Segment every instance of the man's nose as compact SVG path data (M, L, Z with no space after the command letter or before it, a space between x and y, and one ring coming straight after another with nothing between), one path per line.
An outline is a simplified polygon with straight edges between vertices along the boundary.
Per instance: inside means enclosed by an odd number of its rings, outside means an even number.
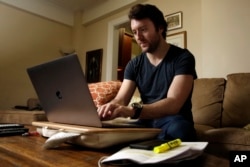
M135 39L138 40L142 40L144 38L142 34L142 33L139 32L135 35Z

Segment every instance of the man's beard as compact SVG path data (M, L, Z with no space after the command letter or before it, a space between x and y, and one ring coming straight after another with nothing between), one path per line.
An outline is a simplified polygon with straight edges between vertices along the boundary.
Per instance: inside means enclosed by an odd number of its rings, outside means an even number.
M148 47L146 48L141 48L143 52L154 53L157 49L159 46L160 42L160 38L158 36L157 40L151 41L153 42L148 43Z

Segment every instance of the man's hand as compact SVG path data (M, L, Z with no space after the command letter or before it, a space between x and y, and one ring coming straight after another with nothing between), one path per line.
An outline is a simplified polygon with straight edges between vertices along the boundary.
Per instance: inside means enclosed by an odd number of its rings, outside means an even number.
M99 117L102 119L100 120L109 120L119 117L129 117L133 116L134 112L132 107L120 105L121 104L108 103L106 104L101 106L97 109Z

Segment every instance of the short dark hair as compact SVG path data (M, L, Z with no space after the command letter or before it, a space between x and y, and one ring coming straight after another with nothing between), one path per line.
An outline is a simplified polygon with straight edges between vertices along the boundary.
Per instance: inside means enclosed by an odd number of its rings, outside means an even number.
M148 4L142 5L144 4L138 4L134 6L133 6L130 11L128 15L128 16L130 20L133 19L139 20L143 19L148 18L152 21L156 29L159 29L161 26L163 29L162 35L164 39L166 39L167 29L168 25L165 19L163 14L156 6Z

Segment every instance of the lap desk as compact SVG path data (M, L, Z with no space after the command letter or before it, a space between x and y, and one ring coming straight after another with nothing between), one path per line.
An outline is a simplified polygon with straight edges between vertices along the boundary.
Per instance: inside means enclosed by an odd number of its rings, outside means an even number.
M35 122L32 122L32 125L37 127L37 131L43 135L44 137L48 137L51 138L58 133L63 132L66 136L68 132L69 133L79 134L70 139L69 142L73 142L74 144L81 145L87 147L94 148L98 148L98 149L107 147L128 142L132 141L141 140L145 140L154 138L159 134L161 130L160 129L150 128L101 128L91 127L76 125L72 125L66 124L56 123L45 121L39 121Z

